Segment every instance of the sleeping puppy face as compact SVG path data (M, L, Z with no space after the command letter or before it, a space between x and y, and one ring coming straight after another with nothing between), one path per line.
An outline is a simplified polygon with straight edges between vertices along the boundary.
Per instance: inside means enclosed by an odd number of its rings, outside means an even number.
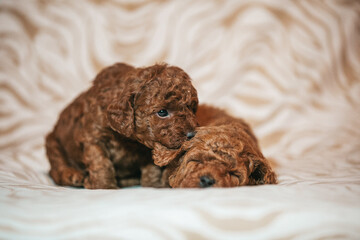
M205 127L198 128L195 137L184 143L180 149L176 150L169 150L158 144L153 151L153 157L156 165L161 166L166 166L168 176L169 185L174 188L232 187L247 185L268 184L276 183L276 175L272 170L268 162L262 155L254 139L247 134L241 127L241 126L232 125Z
M155 143L161 144L167 148L172 149L179 148L184 141L194 136L194 130L198 125L195 114L197 109L198 102L197 93L191 82L190 78L184 71L177 67L162 65L153 65L155 66L136 70L130 73L128 77L130 83L127 90L127 96L108 107L108 119L113 129L126 136L137 140L152 149Z

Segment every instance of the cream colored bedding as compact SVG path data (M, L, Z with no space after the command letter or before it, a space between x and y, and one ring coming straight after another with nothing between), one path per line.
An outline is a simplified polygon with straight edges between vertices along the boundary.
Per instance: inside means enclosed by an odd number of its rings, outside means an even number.
M0 239L360 239L360 3L356 1L149 1L22 1L0 0ZM117 190L87 190L55 186L47 174L49 167L44 150L44 136L53 126L61 109L90 84L91 80L101 68L118 61L143 66L163 61L182 67L192 77L201 102L222 107L232 114L244 118L252 124L266 156L276 159L279 184L273 185L227 189L167 189L133 188Z

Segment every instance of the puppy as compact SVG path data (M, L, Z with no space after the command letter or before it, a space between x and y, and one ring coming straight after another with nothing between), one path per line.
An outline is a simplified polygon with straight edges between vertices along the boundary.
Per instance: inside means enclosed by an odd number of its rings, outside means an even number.
M91 88L79 96L63 110L52 132L46 136L46 151L51 166L50 175L57 185L76 186L92 189L101 189L123 187L140 184L141 169L149 164L153 163L151 156L151 150L156 143L168 149L178 149L184 141L194 136L194 129L198 125L195 115L198 103L197 93L191 82L190 77L180 68L163 64L158 64L143 68L136 68L123 63L118 63L101 71L96 77Z
M243 120L229 116L223 111L210 106L200 105L197 114L197 119L201 127L197 128L195 137L188 141L183 143L182 147L176 150L168 149L157 143L153 151L154 162L157 166L166 167L159 181L162 185L177 188L234 187L246 185L269 184L273 184L277 183L276 175L266 158L263 156L258 145L257 140L249 126Z

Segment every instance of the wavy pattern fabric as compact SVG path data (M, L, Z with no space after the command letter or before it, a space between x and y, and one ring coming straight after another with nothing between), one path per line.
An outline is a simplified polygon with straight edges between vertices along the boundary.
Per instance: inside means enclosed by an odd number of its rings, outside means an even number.
M360 239L360 6L359 1L219 1L215 0L201 1L100 1L22 1L0 0L0 239ZM186 190L135 188L115 190L85 190L55 186L47 174L49 168L44 149L44 136L53 126L61 109L83 90L89 87L91 81L100 69L117 61L143 66L163 61L179 66L189 73L198 91L201 102L219 106L235 116L243 117L253 126L266 156L276 160L280 183L276 185L227 189Z

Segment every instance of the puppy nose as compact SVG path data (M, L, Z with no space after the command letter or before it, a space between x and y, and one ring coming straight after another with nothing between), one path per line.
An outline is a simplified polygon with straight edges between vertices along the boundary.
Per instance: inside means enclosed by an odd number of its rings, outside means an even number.
M188 132L186 135L188 139L190 139L194 137L196 133L197 132Z
M215 182L216 181L212 178L208 176L201 176L200 179L200 187L202 188L211 187Z

